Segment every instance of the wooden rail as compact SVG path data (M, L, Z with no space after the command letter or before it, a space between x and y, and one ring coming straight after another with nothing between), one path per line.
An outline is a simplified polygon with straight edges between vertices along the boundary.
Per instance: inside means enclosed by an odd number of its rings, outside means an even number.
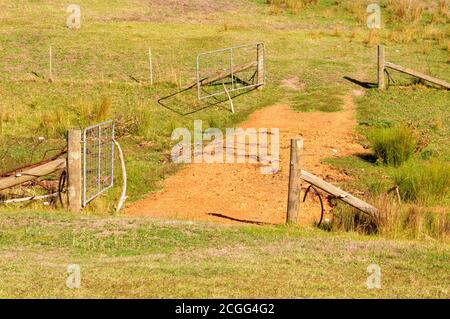
M306 171L302 170L301 173L301 179L313 185L330 194L336 198L371 216L377 218L379 213L378 209L367 203L357 198L333 185Z
M380 90L384 90L386 86L385 83L385 69L389 68L399 72L413 76L448 89L450 89L450 84L444 80L439 79L429 75L413 70L409 68L403 67L393 63L385 61L385 55L384 46L380 45L378 47L378 87Z
M447 82L443 80L430 76L414 70L404 67L395 64L390 62L385 62L385 67L410 75L417 77L424 80L443 87L447 89L450 89L450 83Z
M15 172L13 175L1 178L0 179L0 191L23 183L48 175L54 172L66 168L66 158L62 157L45 163L41 165Z

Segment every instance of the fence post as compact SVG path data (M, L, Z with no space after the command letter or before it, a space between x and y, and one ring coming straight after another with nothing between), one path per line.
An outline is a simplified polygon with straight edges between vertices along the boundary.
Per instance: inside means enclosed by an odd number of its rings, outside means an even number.
M384 90L385 88L385 55L384 46L382 45L378 45L378 87L380 90Z
M265 84L265 67L264 62L265 64L264 57L264 45L261 43L257 45L257 78L258 84L261 84L258 88L258 89L262 89L262 84L263 84Z
M153 85L153 70L152 55L152 51L149 47L148 53L149 63L149 75L150 85Z
M82 171L81 156L81 129L68 129L68 149L67 162L68 184L68 210L72 212L79 212L81 209L81 197L82 179L81 175Z
M287 218L286 222L289 224L296 223L298 222L298 217L300 205L301 178L301 155L303 148L303 138L297 138L291 139L290 152L290 163L289 180L288 199Z
M49 48L49 81L52 82L53 80L53 63L52 59L53 61L52 45L50 45Z

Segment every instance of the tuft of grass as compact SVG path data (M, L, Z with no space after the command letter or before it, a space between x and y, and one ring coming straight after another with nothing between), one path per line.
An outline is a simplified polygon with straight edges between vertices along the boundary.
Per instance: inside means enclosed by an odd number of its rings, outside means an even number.
M380 214L378 219L374 219L367 215L345 204L339 203L333 212L333 220L331 224L331 231L357 232L363 234L372 234L376 233L388 238L401 238L416 239L431 238L444 241L448 239L450 235L450 213L444 209L423 208L415 204L411 205L400 204L395 196L390 196L386 194L378 195L374 200L374 204L379 210Z
M390 0L387 4L387 8L390 13L392 18L395 22L408 23L417 23L421 21L424 13L425 8L422 1L416 0Z
M365 214L358 210L354 208L344 204L338 204L336 208L333 211L333 220L330 228L334 231L357 232L365 234L373 234L378 232L378 225L369 215Z
M107 120L109 112L111 108L112 102L110 98L108 97L104 97L106 98L103 98L102 102L98 107L96 114L96 121L98 122Z
M406 126L397 126L399 127L383 128L376 128L371 131L368 136L369 141L374 151L377 161L387 165L398 166L412 157L418 145L418 139L414 130Z
M436 204L444 200L448 199L450 190L450 164L447 162L436 160L426 162L411 160L399 167L394 174L394 180L399 189L402 199L409 201L414 201L420 204L427 205Z
M45 111L41 113L40 121L37 129L43 133L48 138L61 138L65 136L68 128L68 125L62 110L58 109L54 111Z
M419 239L424 238L431 238L440 240L444 240L450 236L450 213L444 209L424 208L414 204L412 205L399 204L396 198L385 196L380 196L377 200L377 204L380 208L381 214L380 218L377 223L379 232L387 237Z
M363 43L369 47L373 47L378 44L380 43L377 30L373 29L368 32L367 39L366 37L363 41Z
M448 0L439 0L438 3L438 14L439 14L447 18L448 18L449 14L449 4Z

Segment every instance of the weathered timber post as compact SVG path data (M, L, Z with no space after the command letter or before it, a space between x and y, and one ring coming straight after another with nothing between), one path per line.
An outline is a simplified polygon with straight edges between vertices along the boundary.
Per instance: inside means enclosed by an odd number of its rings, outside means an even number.
M378 87L380 90L384 90L385 88L385 55L384 46L382 45L378 45Z
M300 206L301 179L301 155L303 148L303 138L297 138L291 139L290 152L290 165L289 178L288 201L287 216L286 223L290 224L298 222L298 218Z
M81 172L82 168L81 159L81 130L77 129L69 129L68 134L68 145L67 162L68 184L68 210L72 212L79 212L81 209L81 197L82 181Z
M262 89L262 85L265 84L265 69L264 62L265 64L264 57L264 45L261 43L257 45L257 80L260 85L257 89Z

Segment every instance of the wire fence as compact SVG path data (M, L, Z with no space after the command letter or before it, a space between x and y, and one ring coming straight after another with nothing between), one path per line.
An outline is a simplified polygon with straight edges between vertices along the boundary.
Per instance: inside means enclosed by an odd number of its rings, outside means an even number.
M91 201L113 186L114 182L114 144L113 142L115 130L113 121L111 120L85 128L83 135L83 208Z
M150 61L150 49L142 47L126 50L119 48L107 48L103 47L82 49L59 43L54 43L50 45L44 45L32 48L24 47L12 44L10 49L0 60L0 80L9 81L46 81L51 80L56 82L107 83L113 82L146 83L168 81L173 81L181 76L189 76L189 74L181 73L177 68L177 62L181 57L176 53L168 53L164 50L160 51L156 49L152 52L152 61ZM190 77L194 80L194 70L195 64L191 64ZM152 74L149 73L152 68Z

